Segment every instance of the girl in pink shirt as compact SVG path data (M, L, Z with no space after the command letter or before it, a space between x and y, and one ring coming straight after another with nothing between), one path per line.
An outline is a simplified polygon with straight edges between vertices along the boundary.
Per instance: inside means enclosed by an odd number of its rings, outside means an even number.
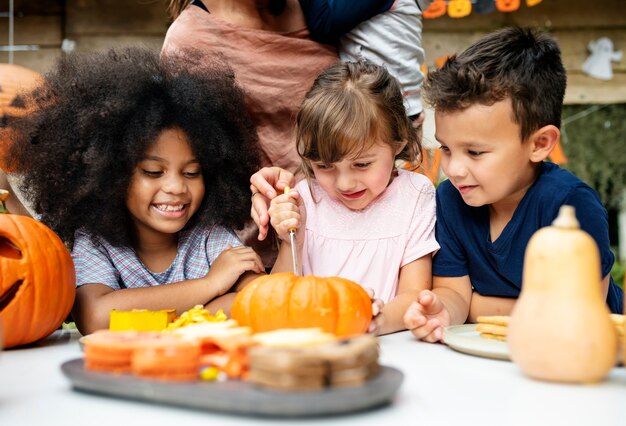
M423 175L396 169L394 160L417 161L421 150L420 142L406 115L398 82L383 67L364 61L334 64L319 76L305 98L297 117L297 149L302 161L301 167L306 177L289 192L272 199L269 209L270 222L281 240L281 247L273 272L292 270L291 249L288 230L295 227L300 273L322 276L342 276L374 290L376 296L384 302L383 314L385 319L379 333L387 333L404 329L402 317L410 303L416 299L420 291L431 287L431 257L439 247L435 239L435 196L433 184Z

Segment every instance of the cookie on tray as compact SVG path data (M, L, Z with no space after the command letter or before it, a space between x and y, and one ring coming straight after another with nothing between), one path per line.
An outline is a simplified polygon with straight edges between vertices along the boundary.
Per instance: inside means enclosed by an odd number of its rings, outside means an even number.
M249 372L248 379L257 385L283 391L297 391L318 390L324 388L327 382L327 369L325 361L317 354L308 350L323 344L338 340L335 335L324 331L320 328L289 328L254 334L252 338L258 346L250 348L248 352L249 360Z
M331 342L322 342L318 344L307 344L289 347L273 346L259 346L251 348L249 352L250 362L250 373L249 378L251 382L261 386L284 391L299 390L318 390L327 386L339 387L344 386L358 386L377 374L380 368L378 362L379 353L376 337L365 335L347 339L339 340L335 339ZM303 343L303 338L298 340Z
M347 339L341 340L333 344L324 345L319 347L320 352L327 363L328 367L328 381L329 385L334 387L355 386L361 385L379 372L379 351L377 339L373 336L369 335L362 335Z
M289 348L268 346L257 346L249 349L248 353L249 357L250 369L248 379L254 384L279 390L315 390L322 389L326 384L327 367L324 359L316 353L311 352L311 347L298 348L294 347Z

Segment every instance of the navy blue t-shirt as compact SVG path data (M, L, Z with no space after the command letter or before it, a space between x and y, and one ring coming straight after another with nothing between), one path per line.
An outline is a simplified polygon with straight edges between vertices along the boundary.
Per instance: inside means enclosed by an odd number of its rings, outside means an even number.
M396 0L300 0L300 4L306 20L308 28L313 39L320 42L334 44L339 38L362 22L367 20L376 15L388 11L393 5Z
M436 236L441 248L435 256L433 262L433 276L458 277L469 275L474 290L483 296L518 297L521 288L524 254L529 239L540 228L551 225L563 204L575 206L577 218L582 228L592 236L598 245L601 257L602 277L608 275L614 262L614 256L610 249L608 230L608 214L594 190L571 173L552 163L544 162L541 166L539 177L529 189L517 207L511 219L495 242L490 240L489 206L473 207L467 205L456 188L448 181L442 182L437 189L437 215ZM611 278L606 302L613 313L622 313L623 293Z

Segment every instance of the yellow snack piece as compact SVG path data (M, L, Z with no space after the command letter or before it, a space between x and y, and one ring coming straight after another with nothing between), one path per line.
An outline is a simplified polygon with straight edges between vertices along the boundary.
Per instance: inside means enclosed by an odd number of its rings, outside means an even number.
M202 369L200 373L200 379L204 381L213 381L217 380L218 377L220 372L218 368L214 367L208 367L203 369Z
M167 326L167 331L173 330L193 324L196 324L210 322L222 322L227 320L227 317L221 308L213 315L201 305L197 305L190 309L184 312L170 324Z
M109 329L113 331L126 331L130 330L137 331L162 331L174 320L176 313L174 309L169 309L154 311L142 309L135 309L137 310L125 311L112 310L110 313L110 322Z

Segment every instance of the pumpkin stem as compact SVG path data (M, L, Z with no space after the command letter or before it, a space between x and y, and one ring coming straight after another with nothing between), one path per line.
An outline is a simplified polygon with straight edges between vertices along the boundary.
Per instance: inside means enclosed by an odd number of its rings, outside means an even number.
M5 202L9 197L9 193L7 190L1 189L0 190L0 214L8 214L9 212L7 208L6 207Z

